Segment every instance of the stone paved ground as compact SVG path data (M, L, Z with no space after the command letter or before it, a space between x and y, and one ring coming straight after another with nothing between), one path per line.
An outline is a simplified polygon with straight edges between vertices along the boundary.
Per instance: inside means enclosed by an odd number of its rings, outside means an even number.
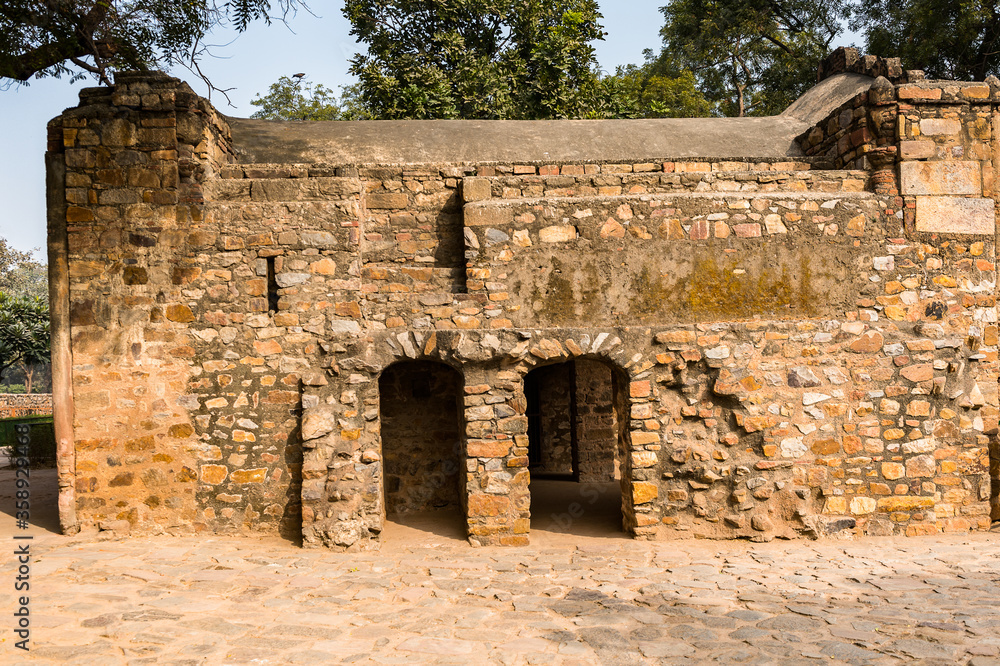
M1000 534L955 535L914 539L764 543L685 541L647 543L621 539L536 533L531 547L511 549L474 548L447 536L397 526L390 534L396 544L379 554L343 554L301 549L282 540L203 537L164 537L115 540L60 536L35 526L31 578L32 650L27 654L13 649L11 595L4 594L1 663L42 662L68 664L222 664L321 663L563 664L703 663L1000 664ZM0 586L13 587L15 563L9 554L0 563ZM12 545L15 530L10 515L3 515L0 537ZM52 514L42 514L41 523L51 526Z

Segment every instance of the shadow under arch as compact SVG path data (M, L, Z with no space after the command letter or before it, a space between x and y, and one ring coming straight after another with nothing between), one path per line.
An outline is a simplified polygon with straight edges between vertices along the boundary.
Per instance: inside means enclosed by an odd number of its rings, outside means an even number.
M382 490L385 519L384 542L406 540L415 531L460 540L466 538L465 500L464 383L463 374L451 365L436 360L398 360L385 367L377 378L382 466Z
M632 480L630 460L628 374L611 360L595 356L580 357L534 368L524 376L525 401L527 408L532 532L612 537L624 536L628 533Z

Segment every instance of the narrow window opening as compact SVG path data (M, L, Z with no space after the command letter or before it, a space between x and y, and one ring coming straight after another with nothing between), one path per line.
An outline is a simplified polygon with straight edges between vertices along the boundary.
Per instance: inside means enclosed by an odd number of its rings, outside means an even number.
M268 308L269 312L274 313L278 311L278 287L276 279L275 257L266 257L267 269L267 286Z

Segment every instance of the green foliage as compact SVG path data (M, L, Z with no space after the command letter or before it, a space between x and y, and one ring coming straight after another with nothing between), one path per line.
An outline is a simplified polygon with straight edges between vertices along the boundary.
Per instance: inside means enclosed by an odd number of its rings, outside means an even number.
M843 0L820 2L816 0L674 0L660 9L666 21L662 31L663 49L651 67L666 72L692 72L697 80L697 88L722 114L733 116L778 114L815 82L816 68L841 28L841 21L847 11Z
M332 90L320 84L314 85L301 78L289 77L280 77L278 81L271 85L267 95L255 97L250 103L261 108L250 117L254 118L274 120L309 120L318 121L341 120L368 120L373 118L360 100L357 84L342 87L342 94L339 99Z
M35 468L55 466L56 458L56 443L54 435L54 424L52 415L33 415L6 419L0 419L0 447L13 447L17 441L17 433L15 429L16 424L28 424L30 428L29 441L27 456L30 467Z
M592 42L603 37L596 0L346 0L344 14L352 23L352 34L369 49L366 54L357 54L351 61L351 73L359 77L358 100L373 117L391 119L414 118L523 119L585 117L597 110L600 87Z
M178 64L192 66L205 51L204 37L218 25L233 25L242 33L251 22L258 20L270 21L271 0L229 0L223 3L207 0L5 0L0 6L0 78L24 82L35 76L59 76L72 73L75 79L87 72L108 83L111 72L121 70L145 70ZM277 5L284 16L304 5L300 0L278 0Z
M47 271L46 266L32 259L32 253L19 251L11 247L5 239L0 238L0 290L13 295L40 298L47 300L48 296Z
M962 80L983 80L987 75L1000 75L1000 10L996 2L981 0L867 0L854 3L855 13L851 26L865 36L868 53L885 57L900 57L905 68L925 70L930 78Z
M305 82L302 78L292 78L284 76L271 85L266 96L256 96L250 103L261 108L250 116L254 118L276 120L338 120L341 116L339 105L333 91L320 84L313 87L312 83Z
M49 311L47 302L42 299L23 296L13 296L0 291L0 381L8 368L17 364L40 364L49 362L50 350Z
M647 51L648 60L643 66L631 65L618 68L615 74L601 79L602 91L599 98L604 104L600 117L613 118L656 118L679 117L703 117L715 115L714 105L697 88L696 78L690 70L667 72L658 67L658 62L652 59L651 53Z

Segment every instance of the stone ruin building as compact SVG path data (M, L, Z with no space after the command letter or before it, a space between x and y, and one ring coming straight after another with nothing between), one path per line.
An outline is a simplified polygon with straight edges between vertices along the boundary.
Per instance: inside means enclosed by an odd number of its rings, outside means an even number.
M564 121L273 122L225 117L178 79L157 73L120 75L113 87L82 90L79 105L50 122L47 158L60 520L65 531L92 530L300 535L303 546L357 550L378 548L386 515L455 506L474 545L524 545L530 539L532 476L620 483L622 529L632 537L770 538L931 533L987 529L1000 517L997 438L996 178L1000 149L1000 82L931 81L893 61L839 49L823 64L820 83L778 117Z

